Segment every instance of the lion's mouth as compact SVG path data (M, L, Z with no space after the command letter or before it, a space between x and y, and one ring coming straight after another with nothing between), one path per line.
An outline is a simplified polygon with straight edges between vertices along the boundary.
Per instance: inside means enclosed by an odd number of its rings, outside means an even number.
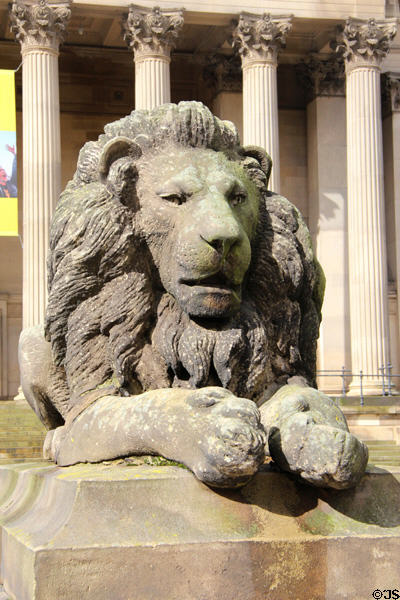
M235 285L221 272L194 279L189 279L181 280L180 284L181 283L190 287L200 287L208 289L212 292L213 291L217 291L236 292L240 289L240 285Z
M241 302L241 285L236 285L225 275L220 271L213 274L209 274L199 277L183 277L179 279L175 297L183 309L193 317L204 318L226 318L232 315L239 309Z

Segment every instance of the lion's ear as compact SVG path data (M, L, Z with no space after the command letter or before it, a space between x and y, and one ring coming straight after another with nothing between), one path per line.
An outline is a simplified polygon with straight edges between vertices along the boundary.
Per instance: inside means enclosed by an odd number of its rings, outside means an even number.
M256 146L244 146L243 151L244 155L251 157L257 160L261 166L262 169L266 175L267 179L267 184L270 177L272 166L272 162L271 158L263 148Z
M113 139L106 143L102 151L99 162L99 174L102 181L106 180L112 164L117 160L121 158L128 157L132 159L133 161L138 159L142 155L142 151L139 145L126 137L120 136Z

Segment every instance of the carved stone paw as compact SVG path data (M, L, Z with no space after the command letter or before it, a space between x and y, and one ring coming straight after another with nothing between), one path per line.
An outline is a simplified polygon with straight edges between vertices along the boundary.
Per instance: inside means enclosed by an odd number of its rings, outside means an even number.
M44 442L43 449L43 457L48 460L56 462L60 448L66 429L63 425L55 429L49 430L46 435Z
M257 470L264 459L265 433L260 421L260 414L254 402L246 399L236 397L229 392L220 388L207 387L193 392L185 399L194 419L192 420L193 428L189 435L193 436L192 442L193 454L184 461L200 480L210 485L221 487L234 487L245 484Z
M302 479L316 486L343 489L356 485L364 473L368 459L368 450L365 444L344 429L318 423L311 412L299 412L290 416L280 428L271 428L269 438L269 447L271 456L281 468L297 475Z

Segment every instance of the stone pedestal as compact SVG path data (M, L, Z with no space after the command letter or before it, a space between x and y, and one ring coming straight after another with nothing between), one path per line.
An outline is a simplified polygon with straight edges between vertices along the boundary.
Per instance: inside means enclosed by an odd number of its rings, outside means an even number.
M380 394L382 387L379 369L389 363L387 276L387 265L385 241L382 128L380 94L380 65L389 50L389 45L396 32L395 20L384 21L348 19L345 26L338 36L338 49L342 51L346 66L347 158L348 188L348 233L352 372L363 372L363 390L365 394ZM360 394L359 378L355 377L350 387L350 393Z
M374 590L398 586L398 558L400 550L400 477L378 469L368 472L357 489L349 491L320 491L295 483L285 475L269 470L260 473L241 491L215 491L198 482L190 472L176 467L109 465L81 465L65 468L41 464L0 466L1 569L5 594L17 600L109 600L114 597L120 600L233 600L279 600L290 598L301 600L369 598Z
M29 327L43 322L47 300L47 268L46 263L49 240L49 229L51 216L61 190L61 160L60 137L58 58L58 51L70 14L67 2L54 5L43 0L38 3L15 2L10 13L12 28L20 44L23 62L23 259L23 328Z
M183 10L169 11L157 7L152 9L139 8L132 5L129 10L129 14L124 22L124 36L128 44L134 51L135 73L135 109L152 109L162 104L170 102L170 54L174 41L183 25Z
M257 15L241 13L237 29L233 33L234 43L241 55L243 74L243 144L248 145L256 145L265 148L272 158L272 169L269 187L273 191L279 193L280 185L278 111L277 82L277 72L278 51L285 43L286 34L291 29L291 17L273 17L269 14Z

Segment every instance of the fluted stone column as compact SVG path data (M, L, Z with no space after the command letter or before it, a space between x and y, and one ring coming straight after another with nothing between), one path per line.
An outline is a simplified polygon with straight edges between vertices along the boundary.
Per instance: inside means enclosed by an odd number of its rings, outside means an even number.
M344 56L346 68L347 159L348 187L348 237L352 371L357 374L361 369L365 375L363 382L364 393L371 394L381 393L382 381L373 373L378 373L378 369L389 362L387 275L384 211L383 154L380 88L380 65L389 50L389 45L396 32L396 20L377 21L373 19L367 20L349 19L337 35L338 49ZM355 377L349 392L359 394L359 378Z
M233 34L233 46L237 47L242 60L243 80L243 142L247 145L257 145L265 148L272 158L273 165L269 188L278 193L280 189L278 112L277 81L277 70L278 52L285 44L286 35L291 27L291 17L273 17L268 14L258 15L242 13L239 18L239 23Z
M135 109L151 109L164 103L170 102L170 54L176 38L183 24L183 11L170 11L158 8L148 9L131 6L127 17L123 24L125 40L134 51L135 73Z
M10 14L12 29L21 45L23 64L23 318L23 328L44 322L47 298L46 260L49 241L49 226L52 213L60 193L61 178L58 56L59 45L62 40L70 14L68 4L53 4L40 0L40 3L14 2Z

